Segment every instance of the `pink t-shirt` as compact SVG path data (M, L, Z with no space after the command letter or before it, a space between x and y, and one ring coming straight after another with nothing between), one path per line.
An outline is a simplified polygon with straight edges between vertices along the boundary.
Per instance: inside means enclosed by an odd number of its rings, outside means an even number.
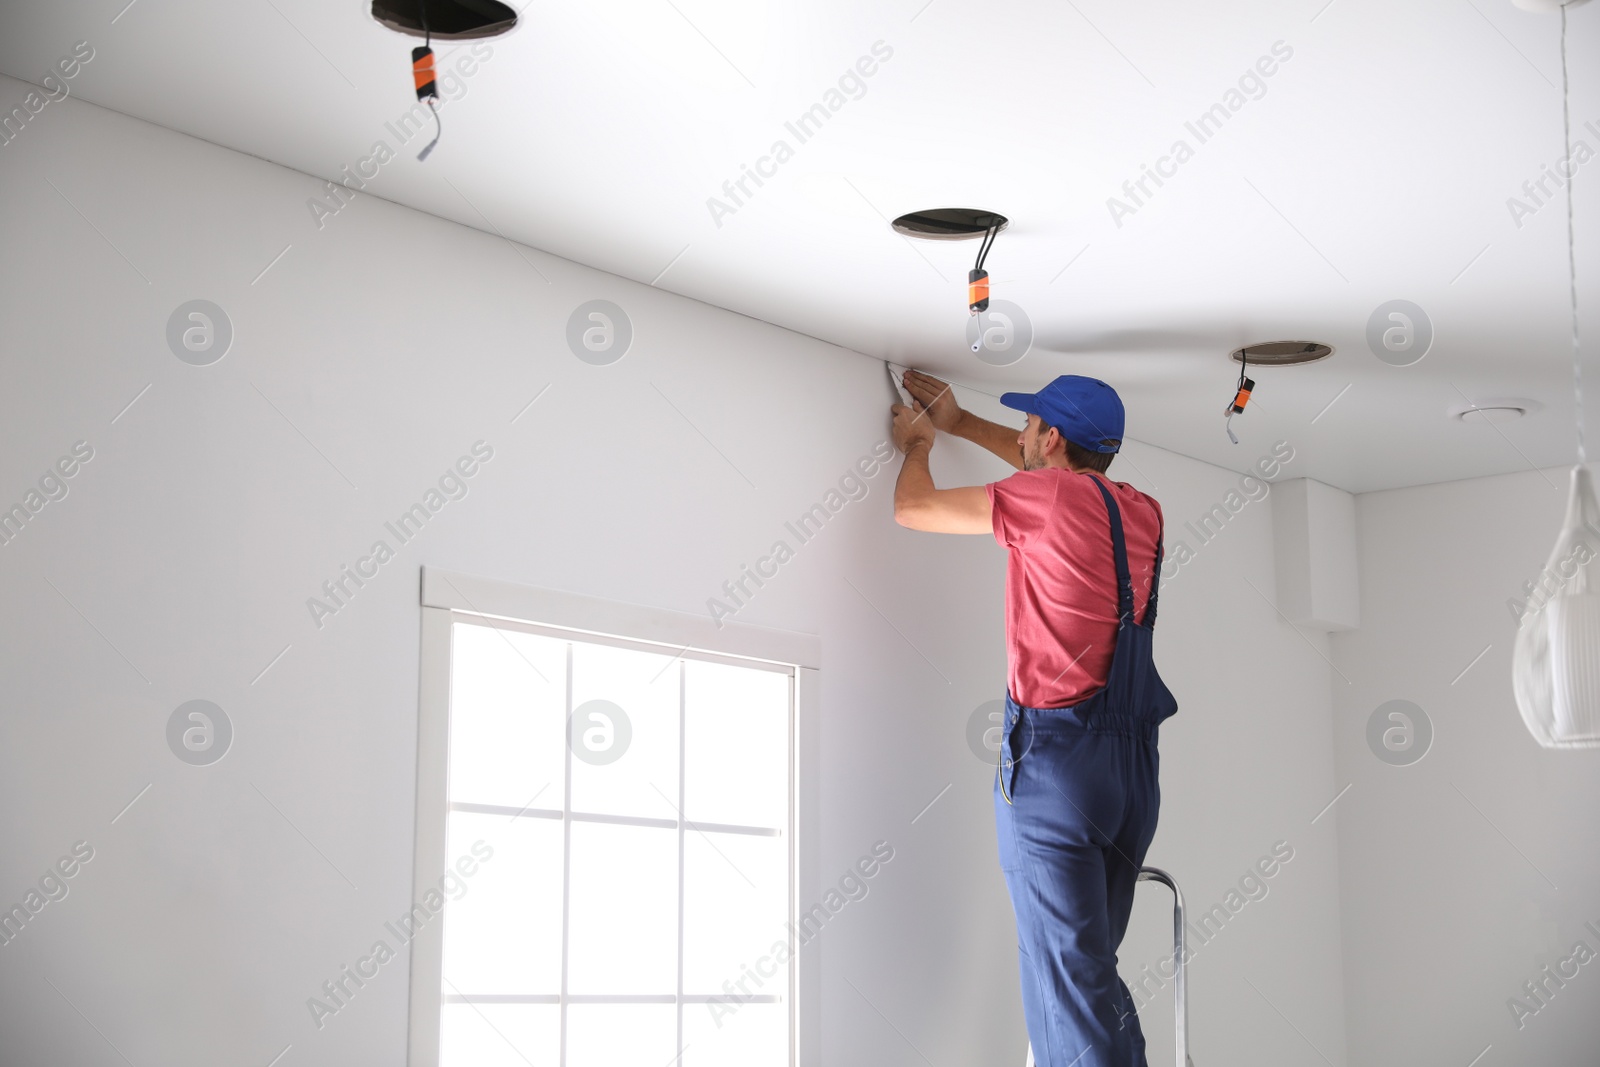
M1075 705L1105 685L1114 648L1117 623L1117 588L1108 512L1092 475L1054 467L1020 472L986 486L991 503L994 538L1009 551L1006 584L1006 636L1008 651L1008 684L1011 695L1023 706L1049 708ZM1106 479L1121 513L1134 592L1136 621L1142 621L1153 579L1156 548L1163 524L1159 503L1128 485Z

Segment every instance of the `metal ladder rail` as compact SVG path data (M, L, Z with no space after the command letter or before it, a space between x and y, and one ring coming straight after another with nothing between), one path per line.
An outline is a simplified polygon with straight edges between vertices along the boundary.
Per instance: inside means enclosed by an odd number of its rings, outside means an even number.
M1137 881L1158 881L1171 889L1174 897L1174 943L1176 971L1174 977L1174 1022L1176 1053L1176 1067L1194 1067L1189 1055L1186 985L1186 914L1183 894L1172 876L1159 867L1141 867Z
M1156 867L1142 867L1136 881L1155 881L1165 885L1172 890L1174 897L1174 959L1176 966L1174 978L1174 1017L1176 1053L1176 1067L1194 1067L1188 1052L1188 1024L1186 990L1186 913L1183 895L1172 875ZM1025 1067L1036 1067L1030 1043Z

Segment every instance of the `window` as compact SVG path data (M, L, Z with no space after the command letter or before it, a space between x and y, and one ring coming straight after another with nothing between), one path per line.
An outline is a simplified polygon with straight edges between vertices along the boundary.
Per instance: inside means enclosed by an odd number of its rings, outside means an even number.
M796 961L790 928L796 905L795 798L797 665L449 610L426 627L442 640L447 714L430 724L427 678L419 759L444 766L419 769L418 901L432 888L444 899L440 919L419 925L413 971L413 1062L453 1067L679 1067L788 1067L796 1062ZM418 1012L433 1012L432 1025L418 1025ZM425 850L442 860L424 865Z

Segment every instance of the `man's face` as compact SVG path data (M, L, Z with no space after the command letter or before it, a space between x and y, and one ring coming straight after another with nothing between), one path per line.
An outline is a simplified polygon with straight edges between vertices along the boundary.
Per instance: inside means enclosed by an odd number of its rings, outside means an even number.
M1040 431L1042 420L1036 415L1028 414L1026 425L1019 436L1019 442L1022 452L1024 471L1031 471L1041 469L1047 466L1045 455L1045 442L1040 439L1047 436L1051 431L1047 429L1042 436Z

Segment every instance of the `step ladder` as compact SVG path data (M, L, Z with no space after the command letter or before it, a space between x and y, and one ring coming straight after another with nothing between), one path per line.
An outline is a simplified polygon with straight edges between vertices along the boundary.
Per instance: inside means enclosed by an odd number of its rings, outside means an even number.
M1174 1021L1176 1044L1176 1067L1194 1067L1188 1053L1188 1040L1186 988L1186 922L1184 898L1175 880L1166 872L1156 867L1142 867L1139 873L1138 882L1155 881L1165 885L1172 890L1174 901L1173 923L1176 970L1174 978ZM1030 1043L1025 1067L1036 1067Z

